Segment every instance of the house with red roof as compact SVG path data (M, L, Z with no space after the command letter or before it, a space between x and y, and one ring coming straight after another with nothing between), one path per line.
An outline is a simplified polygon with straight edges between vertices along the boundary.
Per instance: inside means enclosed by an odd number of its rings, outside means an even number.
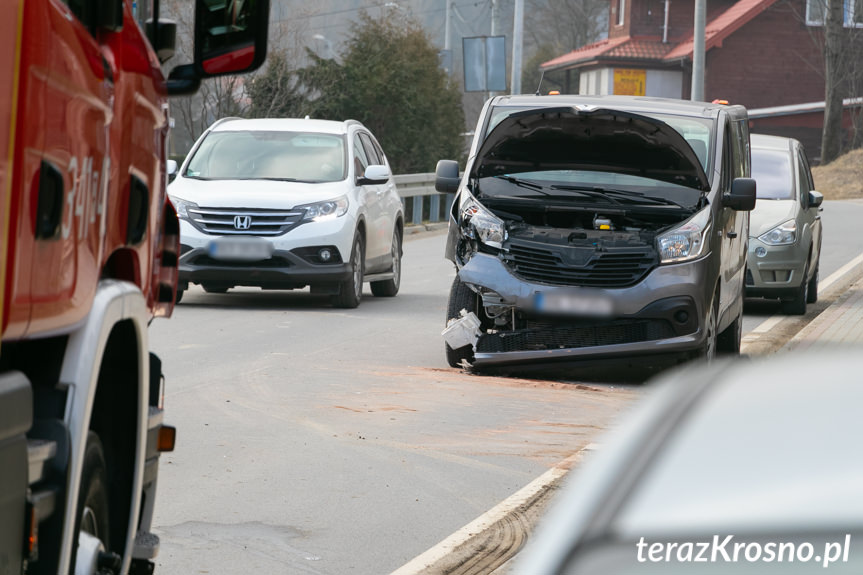
M796 137L802 141L813 160L819 157L825 93L822 45L825 0L707 0L705 40L705 100L719 99L747 106L753 131ZM609 0L609 37L543 63L540 68L545 72L563 72L563 91L568 93L636 95L690 99L693 46L694 0ZM863 34L863 0L845 0L845 25L851 34ZM846 101L846 136L850 141L854 119L863 115L863 100L855 98Z

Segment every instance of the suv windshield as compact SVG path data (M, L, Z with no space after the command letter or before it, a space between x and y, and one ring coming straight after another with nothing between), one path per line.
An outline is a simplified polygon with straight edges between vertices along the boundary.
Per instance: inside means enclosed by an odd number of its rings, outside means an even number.
M752 148L751 176L757 181L757 199L793 199L792 169L789 152L782 150L771 150Z
M195 152L184 173L185 177L204 179L268 179L317 183L341 181L347 177L345 143L343 136L331 134L276 131L225 131L210 133Z

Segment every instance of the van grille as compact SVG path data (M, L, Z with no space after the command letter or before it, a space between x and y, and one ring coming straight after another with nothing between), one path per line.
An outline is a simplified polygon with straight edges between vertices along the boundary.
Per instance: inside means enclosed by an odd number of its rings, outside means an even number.
M196 228L205 233L215 235L237 235L274 236L284 234L298 225L304 213L304 210L280 210L258 209L222 208L190 208L188 211Z
M668 321L663 319L643 319L611 322L591 325L562 325L555 327L546 327L507 332L501 331L491 334L482 334L476 345L476 352L481 353L501 353L521 351L535 351L580 348L642 342L671 338L675 336L674 330Z
M603 288L615 288L632 286L637 283L659 264L655 251L649 247L641 248L631 248L602 252L593 252L588 260L580 265L568 263L562 253L569 248L562 247L557 250L540 248L530 245L510 242L508 254L503 257L505 262L514 274L525 280L554 285L581 286Z

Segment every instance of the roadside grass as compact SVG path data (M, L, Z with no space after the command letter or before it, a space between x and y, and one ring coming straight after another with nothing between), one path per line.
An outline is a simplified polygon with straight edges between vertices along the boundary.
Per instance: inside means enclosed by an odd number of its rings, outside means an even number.
M812 168L815 189L824 195L825 199L831 200L850 199L863 199L863 148L848 152L829 164Z

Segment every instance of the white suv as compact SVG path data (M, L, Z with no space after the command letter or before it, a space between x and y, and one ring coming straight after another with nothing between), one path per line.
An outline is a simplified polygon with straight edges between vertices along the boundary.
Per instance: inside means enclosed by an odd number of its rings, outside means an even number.
M206 292L223 293L234 286L255 286L265 289L297 289L310 286L312 293L331 295L334 306L352 308L360 304L363 281L370 282L374 296L395 296L400 285L403 227L402 205L386 158L374 136L358 121L341 122L304 119L224 119L217 121L200 137L167 190L181 220L178 303L189 283L201 284Z

